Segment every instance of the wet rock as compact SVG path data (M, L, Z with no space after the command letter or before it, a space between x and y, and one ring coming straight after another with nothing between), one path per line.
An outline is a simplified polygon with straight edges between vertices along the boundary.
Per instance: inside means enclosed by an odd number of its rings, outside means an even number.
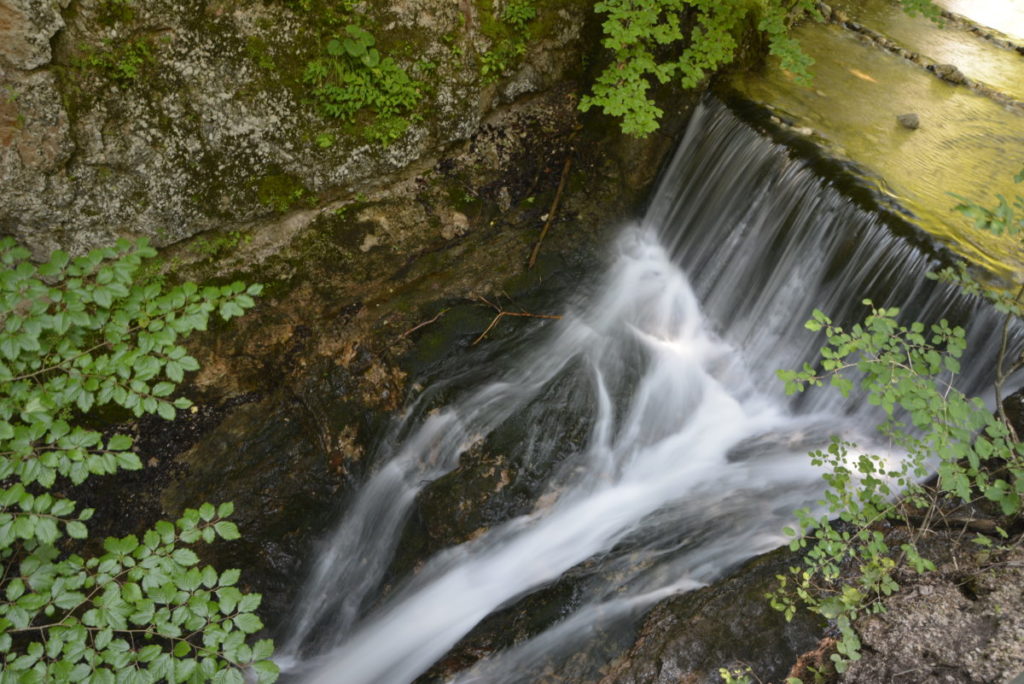
M721 683L718 668L743 664L752 668L761 681L782 681L799 655L814 648L820 637L824 622L807 612L799 612L788 624L782 614L771 607L763 595L774 588L776 575L785 573L794 560L788 549L781 549L753 560L719 583L658 604L647 616L632 648L610 667L600 684Z
M928 67L930 71L943 80L952 84L959 85L965 84L967 80L963 73L954 64L936 64Z
M907 113L896 116L900 125L910 130L915 130L919 128L920 124L919 116L915 113Z

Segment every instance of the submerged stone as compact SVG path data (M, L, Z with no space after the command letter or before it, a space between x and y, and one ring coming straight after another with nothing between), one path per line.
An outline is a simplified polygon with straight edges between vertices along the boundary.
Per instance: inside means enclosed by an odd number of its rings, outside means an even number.
M897 117L898 122L905 128L912 130L918 129L920 125L920 121L919 116L915 113L900 114Z

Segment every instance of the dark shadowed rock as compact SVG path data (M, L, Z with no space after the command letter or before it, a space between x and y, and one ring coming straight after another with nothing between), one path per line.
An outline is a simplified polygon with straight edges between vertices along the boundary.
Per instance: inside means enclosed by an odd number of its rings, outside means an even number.
M823 630L823 620L805 611L799 611L791 622L770 606L764 595L775 587L776 575L784 573L795 562L793 554L786 548L753 559L724 581L661 603L651 610L630 650L613 664L600 684L677 684L720 683L719 668L745 664L763 681L777 682L784 679L799 655L814 648Z

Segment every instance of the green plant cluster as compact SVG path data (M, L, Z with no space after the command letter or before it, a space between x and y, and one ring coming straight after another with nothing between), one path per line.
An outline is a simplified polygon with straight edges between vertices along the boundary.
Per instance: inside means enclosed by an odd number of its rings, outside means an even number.
M937 23L942 20L942 9L931 0L900 0L900 4L904 11L910 16L915 16L919 14Z
M767 0L759 4L744 0L602 0L595 5L596 11L605 15L603 45L613 52L612 64L599 75L590 94L581 99L580 107L584 112L595 106L613 116L621 118L623 132L635 135L645 135L656 130L663 112L648 94L653 82L664 84L676 79L683 88L693 88L717 69L731 62L739 46L738 39L749 17L757 16L759 29L767 35L772 53L780 57L783 66L805 81L808 77L807 67L813 62L787 33L792 18L808 13L820 17L812 0ZM689 33L684 33L684 19L692 13L696 21ZM685 45L677 57L663 57L672 47Z
M967 397L953 386L966 345L964 331L943 321L930 326L917 322L905 326L897 321L898 309L879 307L865 299L870 311L864 322L846 331L818 310L806 325L811 331L824 331L827 338L818 370L807 365L800 371L778 371L789 393L828 382L846 396L859 387L869 403L882 407L886 417L879 429L900 456L895 459L861 451L854 445L835 438L826 450L811 453L813 464L825 467L826 491L818 514L804 508L796 512L798 527L783 530L792 538L791 549L804 549L804 564L779 577L780 588L768 596L773 606L791 618L800 603L834 621L841 634L832 662L839 673L860 656L860 640L852 624L862 614L883 609L880 599L897 591L896 570L908 567L919 573L936 569L920 552L916 543L938 511L985 500L1008 520L1020 515L1024 484L1024 448L1002 405L1004 383L1024 365L1024 358L1010 359L1008 342L1011 322L1024 316L1024 285L1014 293L980 284L962 264L935 275L989 300L1004 316L995 382L997 413L990 411L980 399ZM1024 198L1017 196L1012 203L1001 197L992 209L962 199L957 210L972 218L979 229L1024 238ZM909 540L893 548L883 531L885 523L895 523L915 531ZM922 479L934 470L939 475L936 487L922 485ZM993 546L993 537L978 534L973 541L982 546ZM997 525L996 534L1004 539L1007 533ZM1024 170L1015 179L1024 182Z
M82 55L74 60L74 64L80 68L94 69L109 79L122 85L128 85L137 81L147 68L155 62L152 44L145 38L138 38L116 45L108 39L103 50L87 49Z
M205 330L212 313L227 320L252 307L260 286L231 285L202 287L187 282L163 292L159 282L138 282L141 265L156 252L145 244L124 241L73 259L58 250L43 265L31 262L27 251L5 237L0 242L0 457L0 682L157 682L243 682L243 670L268 683L277 677L269 640L246 643L263 626L255 612L261 597L237 590L238 570L219 572L202 564L190 545L239 538L230 503L187 510L177 522L159 522L139 538L134 535L103 540L101 555L91 555L99 540L90 539L87 525L94 510L81 509L61 492L92 477L143 467L128 435L107 434L76 424L84 413L110 403L139 416L156 413L169 420L192 403L171 395L186 373L199 367L178 340L196 330Z
M329 39L325 45L323 54L307 63L302 79L311 89L311 93L321 113L325 116L354 124L358 115L365 112L371 117L366 123L364 133L371 141L387 145L402 137L412 120L417 117L416 108L422 97L423 84L412 78L392 57L382 56L376 46L376 39L370 32L355 24L348 24L342 33Z
M485 83L495 82L509 71L526 52L530 26L538 14L533 0L510 0L500 9L486 2L480 11L487 17L482 26L482 31L491 41L491 48L479 55L480 74Z
M779 59L781 68L791 73L799 83L809 84L814 61L789 33L791 24L805 17L822 18L814 0L601 0L595 4L595 11L604 15L602 45L613 52L611 63L596 79L591 93L581 98L580 109L585 112L594 107L620 119L623 132L642 137L656 130L663 113L648 93L653 85L676 81L684 88L694 88L720 68L731 63L739 50L741 34L752 21L768 42L769 53ZM938 22L942 11L930 0L900 0L904 10L911 15L920 13Z
M257 200L262 204L278 212L284 212L300 202L307 196L308 190L297 177L279 171L278 173L270 173L260 178L256 184L256 190Z

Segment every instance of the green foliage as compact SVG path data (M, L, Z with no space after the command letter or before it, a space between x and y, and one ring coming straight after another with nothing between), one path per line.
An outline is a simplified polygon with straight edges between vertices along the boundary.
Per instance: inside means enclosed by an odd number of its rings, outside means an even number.
M928 328L919 322L906 326L896 322L897 310L877 307L865 300L871 311L864 322L846 331L818 310L806 325L810 330L826 332L827 344L821 351L821 370L779 371L789 393L826 381L846 396L859 385L869 403L882 407L886 417L879 429L904 456L893 458L859 451L854 445L835 439L827 450L811 453L813 464L826 467L824 478L828 486L820 505L825 512L814 516L807 508L797 511L798 526L783 531L793 538L792 549L805 549L805 566L792 568L791 577L780 577L781 588L771 596L773 606L792 617L798 601L836 622L843 635L833 661L841 673L847 661L859 659L859 643L851 625L860 613L881 608L877 600L899 588L892 576L898 565L924 572L935 567L920 555L913 540L891 549L882 530L882 523L893 520L908 525L910 512L938 506L943 496L969 502L980 496L998 504L1005 515L1018 514L1024 489L1024 461L1005 424L990 413L981 400L968 398L952 386L965 347L964 330L942 321ZM928 489L918 482L927 475L934 459L938 459L939 491Z
M252 235L235 230L224 233L198 236L190 246L191 251L206 258L215 258L240 246L248 244L252 241Z
M937 23L941 22L942 16L942 9L931 0L900 0L900 4L904 11L910 16L916 16L919 14Z
M321 113L325 116L350 123L355 122L358 114L365 113L371 118L364 132L371 141L387 145L401 137L408 127L422 96L423 84L415 80L392 58L383 56L375 46L377 41L372 34L355 24L348 24L342 33L331 38L325 43L323 55L307 63L302 79L311 89L311 93Z
M88 49L79 57L74 60L77 67L95 69L109 79L122 85L128 85L137 81L147 68L155 62L152 46L146 38L140 38L118 44L108 40L103 50Z
M300 180L286 173L271 173L260 178L256 188L257 198L260 203L278 212L284 212L303 200L307 193L307 190Z
M509 0L501 14L501 20L506 24L521 33L525 32L529 23L537 17L537 11L533 4L533 0Z
M958 195L952 194L960 202L954 209L973 221L975 228L986 231L995 235L1008 235L1014 238L1020 239L1024 230L1024 197L1018 195L1010 202L1001 194L996 195L997 203L993 208L986 208ZM1014 178L1016 183L1024 183L1024 168Z
M491 47L479 56L480 66L480 73L485 83L495 82L510 71L526 52L530 27L537 16L537 10L533 0L509 0L500 11L489 2L483 3L480 9L481 15L482 32L491 40Z
M914 537L893 549L882 530L886 522L896 522L923 533L910 518L928 520L933 509L948 503L987 500L1005 516L1019 516L1024 492L1024 448L1003 409L1003 385L1024 363L1021 357L1007 365L1009 323L1023 314L1024 285L1014 294L980 284L962 264L934 276L955 283L974 294L987 298L1004 316L1001 347L996 366L995 390L998 409L995 417L980 399L966 397L953 386L965 347L964 331L943 321L928 327L918 321L907 326L896 321L897 309L873 306L865 321L846 331L818 310L806 325L811 331L824 331L828 341L821 351L820 370L806 365L799 371L778 371L789 394L827 381L846 397L859 386L869 403L882 407L886 417L879 430L902 455L895 459L860 451L852 444L835 439L827 450L811 453L813 464L824 466L827 489L819 505L824 512L815 516L807 508L797 511L798 528L785 528L793 550L805 549L804 565L779 578L779 589L769 595L772 605L791 619L799 602L835 622L842 635L832 660L839 673L860 656L860 641L852 625L859 615L883 608L878 599L899 589L893 574L901 567L920 573L935 569L933 564L919 553ZM974 220L977 227L992 233L1014 235L1024 244L1024 199L1018 195L1011 204L1000 196L994 208L985 208L963 199L956 209ZM930 489L919 482L933 468L938 470L938 486ZM990 538L979 534L974 541L985 547L994 544ZM1024 170L1015 179L1024 182Z
M808 84L813 60L789 34L789 28L796 21L806 16L822 19L814 0L601 0L595 4L595 11L604 15L602 44L613 52L612 62L598 77L590 94L581 98L580 107L583 112L596 106L609 115L620 118L623 132L642 137L657 129L663 112L648 94L654 83L664 84L675 81L684 88L694 88L711 76L716 70L731 63L739 50L741 34L752 21L767 40L770 54L778 58L781 68L793 74L798 83ZM903 7L909 14L922 13L937 21L941 10L930 0L902 0Z
M645 135L656 130L663 112L647 94L654 81L664 84L676 79L683 88L694 88L717 69L731 62L739 46L738 37L749 17L757 17L759 29L768 36L771 52L782 59L783 66L805 81L808 77L807 68L812 62L786 33L792 18L808 13L818 16L812 0L769 0L759 3L742 0L603 0L595 5L595 10L605 15L603 45L614 52L613 63L600 74L593 88L593 94L582 97L580 107L585 112L596 105L608 114L622 118L622 131L635 135ZM687 36L683 30L684 18L690 13L694 14L697 22ZM670 47L685 46L677 57L663 57Z
M75 417L101 405L115 404L139 416L154 413L171 420L191 403L171 395L186 373L199 367L178 338L205 328L214 311L227 321L253 305L260 286L199 287L189 282L164 292L156 282L135 282L145 258L156 255L146 244L125 242L73 259L58 250L43 265L30 262L28 252L8 238L0 239L0 309L3 325L0 335L0 556L4 569L0 584L0 682L84 681L101 682L207 681L241 682L247 670L260 681L274 681L277 669L269 659L273 645L267 640L246 644L247 637L263 627L255 612L261 598L234 588L240 572L203 566L190 545L239 538L230 503L187 510L176 523L160 522L139 537L106 538L99 556L78 555L91 545L87 523L94 513L59 494L70 484L80 484L89 477L143 467L127 435L107 435L74 424Z
M718 672L721 679L725 684L753 684L753 680L751 676L751 667L743 666L745 667L727 668L719 668Z

